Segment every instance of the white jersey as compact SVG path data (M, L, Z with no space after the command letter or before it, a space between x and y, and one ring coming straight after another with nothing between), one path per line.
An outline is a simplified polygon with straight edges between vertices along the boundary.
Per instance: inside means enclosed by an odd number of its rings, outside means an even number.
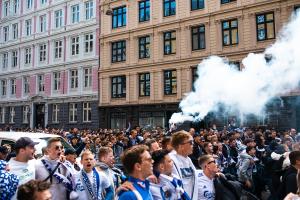
M35 160L30 160L27 162L20 162L15 160L15 156L14 158L11 158L8 163L10 168L10 172L13 174L17 175L19 177L19 181L18 186L27 182L31 180L35 179ZM14 196L13 195L12 200L15 200L17 192L16 192Z
M79 171L75 176L75 190L76 192L79 196L78 200L86 200L90 199L89 196L88 191L85 186L84 183L82 175L82 171ZM100 184L98 190L101 193L107 188L111 186L108 178L103 172L95 171L99 174ZM93 171L89 173L87 173L87 177L88 176L90 182L93 184L94 184Z
M174 163L172 173L175 177L179 177L182 181L184 190L185 190L191 199L196 200L197 198L197 183L195 173L196 175L196 169L191 160L189 157L184 157L176 153L178 152L174 151L173 151L169 153L169 154Z
M213 182L213 179L209 179L203 172L203 170L197 170L197 174L198 186L198 200L214 200L215 198L215 190Z

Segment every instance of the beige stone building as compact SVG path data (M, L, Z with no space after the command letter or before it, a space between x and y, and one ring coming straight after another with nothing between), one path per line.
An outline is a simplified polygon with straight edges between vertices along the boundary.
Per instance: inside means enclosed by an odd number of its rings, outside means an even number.
M300 4L300 0L140 0L101 0L100 5L100 53L99 86L100 127L123 128L129 122L133 125L168 126L168 120L174 111L178 111L178 105L184 95L192 90L192 84L196 77L195 71L197 64L210 55L215 55L226 57L229 62L233 62L241 69L240 61L250 52L261 52L269 45L275 42L278 31Z

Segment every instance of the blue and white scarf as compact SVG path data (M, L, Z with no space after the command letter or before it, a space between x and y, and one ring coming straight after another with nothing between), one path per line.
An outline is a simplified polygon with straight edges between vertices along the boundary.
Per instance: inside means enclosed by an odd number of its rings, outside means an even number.
M101 198L101 193L99 192L100 182L100 178L98 173L94 167L93 170L93 183L91 183L86 173L82 168L81 173L85 189L88 191L89 199L94 200L102 199Z
M0 160L0 200L7 200L11 199L14 194L16 193L19 181L19 179L17 176L6 171L7 162L2 160Z

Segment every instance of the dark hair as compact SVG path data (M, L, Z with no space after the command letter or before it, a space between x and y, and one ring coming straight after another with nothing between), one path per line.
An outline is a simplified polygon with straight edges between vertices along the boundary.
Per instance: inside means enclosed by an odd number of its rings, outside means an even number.
M247 146L246 149L246 153L249 153L252 149L256 149L255 148L254 146Z
M147 145L149 149L151 149L151 145L157 141L154 139L147 139L145 143L145 145Z
M300 151L292 151L289 155L289 157L291 165L295 165L297 160L300 160Z
M170 136L166 136L164 137L163 138L161 142L162 148L162 149L166 149L169 142L170 144L171 140L171 137Z
M123 165L126 172L130 174L131 173L132 173L134 169L134 165L137 163L141 163L142 160L141 155L142 154L146 151L148 151L148 147L145 145L137 145L128 149L122 154L121 159Z
M159 164L163 162L165 158L166 155L168 155L169 151L162 149L163 150L158 150L153 152L152 155L152 159L154 160L153 167L156 171L157 169Z
M41 192L49 189L51 185L49 182L47 182L40 180L31 180L24 184L23 184L18 187L17 198L19 200L34 200L35 193L37 192Z

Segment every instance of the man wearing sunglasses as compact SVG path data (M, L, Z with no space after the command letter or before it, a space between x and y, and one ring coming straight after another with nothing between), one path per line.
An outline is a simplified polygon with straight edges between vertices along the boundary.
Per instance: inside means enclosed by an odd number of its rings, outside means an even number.
M46 181L51 183L50 191L52 195L52 200L73 199L79 196L73 191L74 187L74 180L73 175L69 169L69 168L64 165L64 163L60 162L60 157L63 155L64 151L62 144L59 138L50 138L47 143L47 155L46 155L36 162L36 179Z
M214 183L213 181L216 175L219 171L219 169L213 156L209 155L204 155L199 158L199 166L200 166L202 170L199 170L198 175L197 173L198 179L198 199L201 200L214 200L215 198L215 190Z
M193 152L193 139L191 135L187 132L185 131L178 131L172 135L172 145L174 149L169 155L173 161L173 167L172 174L180 178L183 184L183 188L187 193L191 200L192 199L197 199L197 183L195 173L196 175L196 169L190 158L188 156L192 154Z

